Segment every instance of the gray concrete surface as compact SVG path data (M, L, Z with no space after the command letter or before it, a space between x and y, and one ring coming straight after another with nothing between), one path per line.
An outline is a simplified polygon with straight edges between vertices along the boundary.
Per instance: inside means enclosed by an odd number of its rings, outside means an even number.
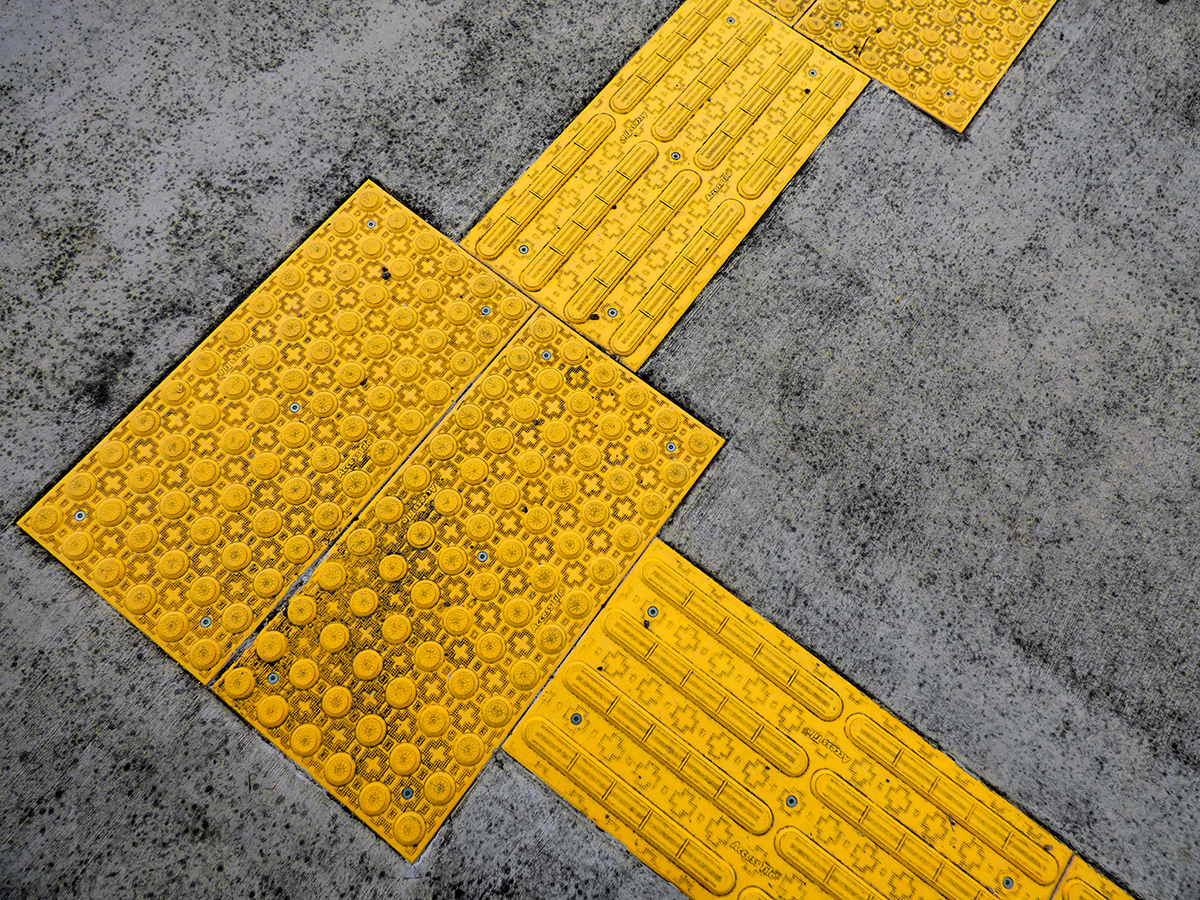
M1192 900L1200 895L1200 573L1198 440L1200 7L1192 2L1062 0L963 137L949 132L879 85L871 85L652 358L645 377L729 437L729 444L662 533L675 547L1144 899ZM442 0L127 4L81 1L7 3L0 11L0 447L0 895L27 897L670 897L678 894L504 755L497 756L419 863L410 867L12 524L364 178L373 177L448 235L459 238L674 8L674 0Z

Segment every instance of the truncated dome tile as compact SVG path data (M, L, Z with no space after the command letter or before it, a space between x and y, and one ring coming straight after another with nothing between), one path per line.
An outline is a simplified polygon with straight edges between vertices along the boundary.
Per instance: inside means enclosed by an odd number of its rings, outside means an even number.
M503 746L508 752L692 898L895 900L1049 900L1072 853L1032 821L975 780L658 540L654 542L584 635Z
M1131 896L1108 879L1098 873L1077 856L1072 859L1054 896L1054 900L1132 900Z
M956 131L962 132L1050 10L1056 0L1024 2L957 0L816 0L796 28L897 92Z
M469 233L463 247L635 369L641 365L869 80L747 0L688 0Z
M720 438L540 310L333 547L312 578L216 685L226 701L407 858L416 858L565 653L719 448Z
M308 239L104 439L21 520L21 526L193 674L206 681L277 602L286 588L364 504L533 310L530 303L369 181Z
M810 0L752 0L756 5L774 15L789 25L793 25L801 16Z

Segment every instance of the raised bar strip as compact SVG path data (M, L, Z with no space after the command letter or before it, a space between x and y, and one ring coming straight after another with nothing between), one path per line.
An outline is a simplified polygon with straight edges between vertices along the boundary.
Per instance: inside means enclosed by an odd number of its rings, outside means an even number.
M918 3L908 0L816 0L796 25L797 29L869 75L875 77L926 112L957 131L963 131L1054 5L1055 0L972 2L961 0L930 0Z
M748 90L739 103L724 119L717 130L705 141L696 154L696 163L701 169L710 170L717 166L773 100L812 53L812 46L797 45L786 48L764 73L756 84Z
M775 846L782 859L794 867L806 877L818 883L837 900L884 900L844 865L832 856L811 838L794 827L781 828L776 837Z
M644 635L637 622L624 612L610 612L604 618L605 631L626 650L636 654L647 663L654 672L666 679L703 708L730 731L762 753L786 774L795 777L803 773L807 766L807 756L801 748L756 714L746 705L721 688L716 682L692 668L682 656Z
M747 0L687 0L465 237L464 247L634 370L641 365L867 83L866 77ZM784 144L776 140L804 108L818 120ZM752 192L738 194L755 166ZM773 145L773 167L759 164ZM614 182L616 169L632 177Z
M314 558L325 549L531 313L530 303L373 183L366 182L156 388L21 519L21 526L187 670L207 682Z
M815 900L1129 900L1119 895L1051 897L1072 856L1070 850L909 730L660 541L653 542L531 706L530 712L586 750L610 774L582 788L583 773L569 777L532 747L519 726L503 746L514 757L691 898L706 900L717 895L597 799L613 777L622 781L733 868L737 899ZM928 782L915 784L903 762L918 758ZM1031 849L1045 859L1035 867L1022 855ZM883 736L863 728L863 721L880 726Z
M588 703L652 754L671 767L694 788L703 792L721 809L746 829L758 835L765 834L772 822L771 812L763 802L706 759L701 754L644 711L633 701L600 675L579 664L574 664L562 675L564 684L578 697Z
M643 797L637 790L617 776L602 763L568 737L564 732L541 717L533 716L523 721L523 737L529 746L622 820L657 849L673 858L679 866L715 895L727 895L734 887L735 877L732 867L709 849L704 843Z
M721 86L729 75L744 59L761 38L767 29L767 20L755 19L744 25L734 37L724 46L719 54L705 66L690 84L656 121L653 131L654 137L660 141L669 141L674 139L704 103L708 102L716 89Z
M704 32L727 5L726 0L706 0L699 3L685 4L688 8L686 13L681 9L656 37L664 38L650 52L649 47L643 59L636 67L627 66L616 79L624 81L612 94L611 107L616 113L629 113L644 99L646 95Z
M817 798L868 836L876 843L950 900L982 900L987 889L974 881L893 817L882 810L838 775L827 769L813 774L812 789Z
M831 72L822 80L821 84L759 158L739 181L738 194L748 200L755 199L761 195L813 131L835 101L850 86L851 76L846 72Z
M1131 896L1120 887L1088 865L1084 860L1076 856L1071 861L1054 896L1054 900L1134 900Z
M573 296L565 307L566 318L573 323L585 322L673 219L680 208L692 195L701 183L700 175L692 171L684 171L675 176L652 205L641 216L633 229L626 234L617 246L596 269L592 276Z
M599 113L587 123L574 138L561 149L540 176L512 206L480 239L477 246L477 253L485 260L493 259L502 252L506 244L514 240L548 200L587 159L613 130L615 123L611 116Z
M541 290L568 256L572 254L651 164L657 155L657 150L650 142L641 142L630 149L614 168L575 211L568 222L561 228L550 243L539 252L522 272L520 278L521 285L532 291Z
M1053 857L973 798L957 785L942 778L935 769L915 752L906 748L879 725L860 712L848 718L845 727L846 735L865 751L885 765L1023 870L1040 884L1051 885L1058 876L1059 869Z
M804 670L779 649L762 640L762 636L734 618L716 601L700 592L696 587L665 566L653 561L644 566L642 577L659 595L680 607L706 630L732 649L821 718L829 722L837 719L844 707L841 697L823 682Z
M742 219L745 212L745 206L737 200L729 199L722 202L690 241L684 246L675 262L661 275L658 281L637 304L632 315L619 327L611 339L612 349L619 354L632 354L693 281L697 274Z
M473 781L484 763L718 449L719 438L544 311L537 312L341 537L317 570L215 686L222 698L403 855L415 860ZM699 780L712 772L689 766Z

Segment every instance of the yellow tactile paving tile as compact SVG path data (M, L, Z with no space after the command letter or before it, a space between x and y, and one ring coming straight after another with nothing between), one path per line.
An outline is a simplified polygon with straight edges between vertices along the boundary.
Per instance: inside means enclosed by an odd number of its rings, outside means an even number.
M1038 825L970 776L660 541L654 542L591 625L503 746L508 752L692 898L840 900L1049 900L1072 853Z
M794 27L883 83L958 132L963 131L1051 9L1055 0L1024 2L960 0L816 0Z
M756 5L769 12L789 25L794 25L799 19L807 7L809 0L752 0Z
M543 311L538 312L339 540L305 588L295 595L215 688L226 701L407 858L416 858L574 641L717 451L721 439Z
M1107 878L1098 873L1080 858L1076 856L1071 861L1054 895L1054 900L1134 900L1131 896Z
M640 366L868 82L866 77L746 0L688 0L465 237L465 248L635 370Z
M530 314L535 306L374 184L367 181L101 442L21 519L20 526L197 677L207 681L280 599L286 589L380 486Z

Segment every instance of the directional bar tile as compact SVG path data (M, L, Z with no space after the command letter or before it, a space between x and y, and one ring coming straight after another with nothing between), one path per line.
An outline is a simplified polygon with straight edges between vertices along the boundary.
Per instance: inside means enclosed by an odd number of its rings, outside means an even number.
M293 597L215 688L228 703L406 857L414 861L541 686L720 446L719 438L542 310L538 312L339 540L304 589Z
M954 130L962 132L1053 6L1055 0L1028 2L956 0L817 0L804 15L796 28L868 74L876 78Z
M640 366L863 88L869 79L746 0L688 0L469 233L463 247L636 370Z
M504 744L506 750L663 876L693 898L894 900L1049 900L1072 853L1024 815L974 779L665 545L655 540Z
M375 185L367 182L299 248L20 521L23 528L193 674L206 681L279 600L284 591L380 486L530 314L534 306Z
M1054 900L1132 900L1131 896L1108 879L1101 875L1088 865L1080 857L1075 857L1070 863L1060 885L1054 896Z

